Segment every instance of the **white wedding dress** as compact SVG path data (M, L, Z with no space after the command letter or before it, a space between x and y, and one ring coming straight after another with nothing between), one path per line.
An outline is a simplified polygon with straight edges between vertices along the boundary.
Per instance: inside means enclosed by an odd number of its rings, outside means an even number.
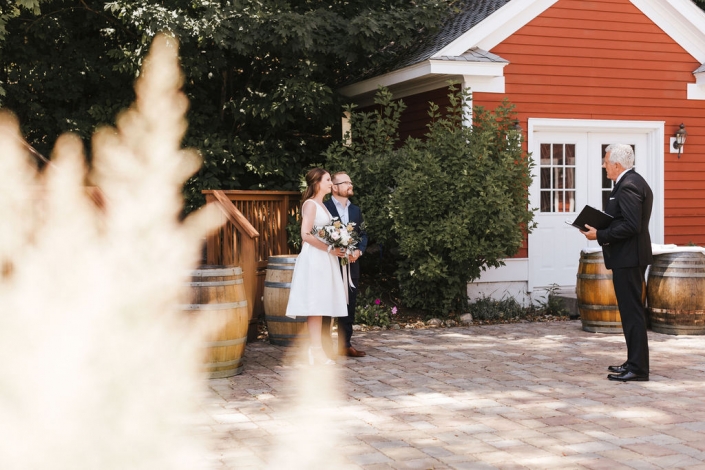
M339 258L327 252L314 247L304 241L300 255L296 259L286 312L286 317L318 316L342 317L347 315L347 303L339 263ZM316 215L314 221L314 227L320 227L330 224L332 217L326 208L309 198L304 204L316 204Z

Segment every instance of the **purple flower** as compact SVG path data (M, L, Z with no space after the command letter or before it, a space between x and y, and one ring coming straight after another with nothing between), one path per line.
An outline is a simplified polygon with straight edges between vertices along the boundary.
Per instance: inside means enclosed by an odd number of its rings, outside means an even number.
M375 299L375 305L379 305L381 304L381 300L378 298L379 299Z
M397 307L395 306L391 309L391 312L394 316L397 312Z

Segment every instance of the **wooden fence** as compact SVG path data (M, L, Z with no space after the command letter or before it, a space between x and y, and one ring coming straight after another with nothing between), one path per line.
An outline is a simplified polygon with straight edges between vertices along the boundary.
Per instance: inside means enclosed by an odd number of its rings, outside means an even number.
M248 341L256 339L258 321L263 312L263 303L264 281L269 256L274 255L287 254L291 252L287 242L286 227L290 218L298 217L301 193L297 192L283 191L203 190L207 203L215 202L220 209L221 228L206 239L204 262L210 265L236 265L241 267L251 320L248 332Z

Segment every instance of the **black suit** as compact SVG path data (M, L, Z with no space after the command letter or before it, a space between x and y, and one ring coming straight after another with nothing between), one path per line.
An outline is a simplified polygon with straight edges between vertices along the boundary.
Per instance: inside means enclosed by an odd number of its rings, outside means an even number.
M351 346L351 340L355 315L357 288L359 284L360 272L360 267L359 262L350 263L350 269L351 279L356 288L348 287L348 313L347 317L338 317L338 351L342 350ZM361 237L357 247L363 254L366 248L368 240L367 234L362 226L363 220L360 207L351 203L348 207L349 222L355 222L355 230ZM331 347L330 331L331 317L323 317L322 334L322 341L324 348L329 355ZM341 218L331 196L324 204L333 217Z
M653 202L653 195L649 186L641 176L632 169L626 172L614 187L605 211L614 217L608 228L597 231L597 241L602 246L605 266L613 271L613 281L628 351L626 369L641 375L649 375L649 356L645 308L642 300L644 275L647 267L653 260L650 235L648 228Z

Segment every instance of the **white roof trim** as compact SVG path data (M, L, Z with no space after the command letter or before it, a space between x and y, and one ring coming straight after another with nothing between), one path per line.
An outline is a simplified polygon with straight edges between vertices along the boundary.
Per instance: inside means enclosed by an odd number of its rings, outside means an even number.
M503 76L503 68L509 63L505 62L480 62L435 60L431 59L415 65L343 87L338 90L341 94L348 97L353 97L376 91L379 86L391 87L397 84L420 79L432 75L477 77L495 79Z
M433 57L446 56L457 56L474 47L489 51L497 45L513 34L527 23L557 2L559 0L521 0L517 1L511 1L505 5L437 53Z
M700 63L705 63L705 12L689 0L630 0L633 4Z
M557 0L515 0L508 3L477 25L433 56L456 56L474 47L489 51L559 1ZM705 12L690 0L629 0L644 14L690 54L701 63L705 63Z

